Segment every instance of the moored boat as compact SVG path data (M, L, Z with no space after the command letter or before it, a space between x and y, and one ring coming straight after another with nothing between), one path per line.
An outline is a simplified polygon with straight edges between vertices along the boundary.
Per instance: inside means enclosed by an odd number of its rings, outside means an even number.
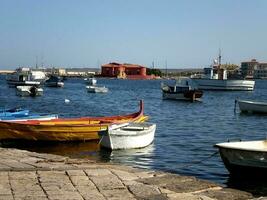
M29 110L25 109L17 108L12 108L10 109L0 109L0 118L7 117L27 117L29 114Z
M17 88L16 93L19 97L20 96L24 97L25 96L33 96L31 97L39 96L43 95L43 89L39 87L35 86L23 85L25 86L18 86L17 85L16 90Z
M267 114L267 102L252 101L246 100L236 100L235 103L237 102L239 106L239 108L241 112L254 113L258 113Z
M202 97L203 93L204 92L200 90L193 86L191 80L187 78L183 78L185 79L180 79L176 81L175 85L172 86L162 83L161 86L162 91L163 99L182 100L188 100L193 101L198 100Z
M62 87L64 86L64 82L63 82L61 77L53 75L51 75L49 79L45 81L45 85L48 87Z
M112 123L140 122L146 121L148 117L143 114L144 109L143 106L143 101L140 101L140 108L138 112L126 115L113 116L105 117L92 117L70 118L62 118L42 121L38 120L31 120L15 122L6 122L0 121L0 128L1 129L0 136L0 140L7 139L18 139L35 140L58 141L79 141L94 140L99 139L98 134L99 131L107 129L108 125Z
M232 91L250 91L254 90L255 81L251 80L229 80L231 79L223 80L214 79L198 78L200 79L193 78L192 80L197 84L199 89L204 90L213 90Z
M90 86L86 86L87 92L92 93L107 93L108 92L108 88L107 88L104 86L88 85Z
M38 120L42 121L43 120L47 120L58 119L58 115L54 114L46 115L30 114L27 116L10 116L0 117L0 121L7 121L20 122L30 120Z
M214 63L211 67L205 68L204 69L204 75L205 76L201 77L192 76L192 79L200 90L215 90L236 91L250 91L254 90L255 82L254 80L229 79L227 77L227 70L221 67L221 53L219 53L218 60L218 62L215 58Z
M225 166L232 175L239 176L267 177L267 140L262 140L258 141L250 141L230 142L220 143L215 145L219 150L220 154Z
M100 137L100 146L106 148L113 150L123 149L142 148L147 146L153 142L156 128L156 124L148 123L128 123L124 124L118 124L120 125L115 124L108 127L108 129L99 133Z
M98 80L93 77L90 77L85 79L86 83L86 84L91 85L96 85L97 81Z
M41 84L46 78L46 74L44 72L40 71L35 71L29 68L25 68L24 67L16 69L14 73L7 75L6 79L7 83L11 86L20 86L24 85L33 86L37 86Z

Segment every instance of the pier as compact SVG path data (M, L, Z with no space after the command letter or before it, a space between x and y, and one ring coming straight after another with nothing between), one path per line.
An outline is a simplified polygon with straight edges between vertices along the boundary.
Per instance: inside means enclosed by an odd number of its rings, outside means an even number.
M49 154L43 154L21 150L5 148L0 148L0 199L7 200L37 199L42 200L87 200L92 199L96 200L117 199L136 199L140 200L147 199L155 199L162 200L173 199L196 200L200 199L205 200L216 200L253 199L253 196L249 193L233 189L223 187L210 181L196 179L195 177L183 176L157 171L147 170L143 170L126 166L104 163L97 163L93 161L85 159L73 159L66 157Z

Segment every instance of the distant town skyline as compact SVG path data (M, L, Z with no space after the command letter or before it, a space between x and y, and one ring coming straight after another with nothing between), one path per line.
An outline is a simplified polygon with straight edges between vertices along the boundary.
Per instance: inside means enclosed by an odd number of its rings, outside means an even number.
M139 0L132 1L128 0L80 0L76 1L68 0L46 0L42 1L30 0L0 0L0 69L13 69L20 66L30 66L41 65L49 67L57 66L68 67L89 67L96 68L103 64L111 62L132 63L152 67L152 61L156 67L167 68L199 68L209 66L218 55L220 48L222 52L222 63L230 63L239 64L243 61L247 61L254 58L261 62L267 62L267 42L266 38L267 32L266 22L267 16L267 0L234 0L217 1L211 0L198 1L192 0L147 0L143 1Z

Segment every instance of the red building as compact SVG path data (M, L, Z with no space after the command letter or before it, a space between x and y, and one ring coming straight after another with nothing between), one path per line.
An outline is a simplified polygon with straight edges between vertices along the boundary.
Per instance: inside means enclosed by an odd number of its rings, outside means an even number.
M146 75L146 67L140 65L132 64L122 64L113 62L113 63L106 64L101 66L101 76L106 77L126 78L129 79L152 79L156 77L152 75Z

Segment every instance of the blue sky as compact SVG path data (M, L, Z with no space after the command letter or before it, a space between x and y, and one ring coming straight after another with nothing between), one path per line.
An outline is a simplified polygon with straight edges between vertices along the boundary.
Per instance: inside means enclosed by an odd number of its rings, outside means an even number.
M20 66L34 66L37 62L46 66L83 67L96 67L100 64L107 63L112 61L143 64L150 67L153 60L155 65L164 68L166 60L169 68L195 68L208 66L217 55L220 47L222 50L223 62L240 64L241 61L248 60L255 58L261 61L267 62L267 0L226 0L222 1L216 0L93 0L0 0L0 68L14 68Z

